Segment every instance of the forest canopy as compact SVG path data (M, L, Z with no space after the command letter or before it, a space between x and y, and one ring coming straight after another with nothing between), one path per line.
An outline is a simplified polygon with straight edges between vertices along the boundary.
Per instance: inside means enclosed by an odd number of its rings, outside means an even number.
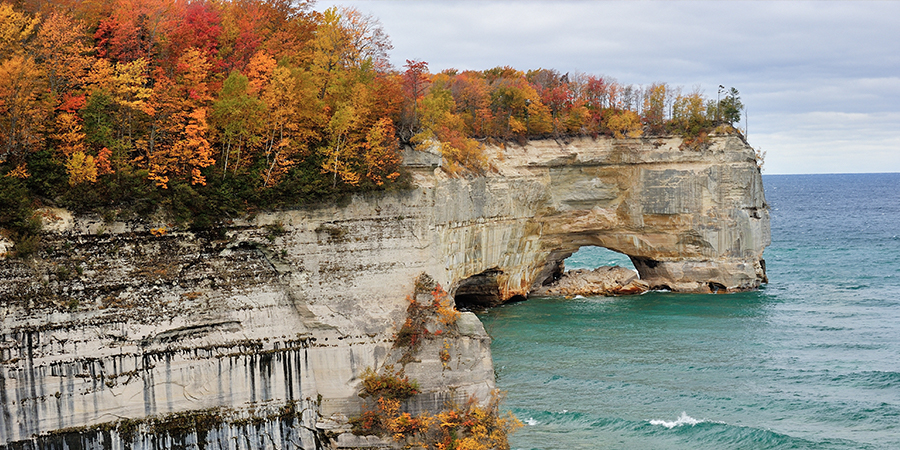
M715 100L658 82L648 86L624 85L611 78L584 74L564 74L552 69L521 71L510 67L430 73L425 61L408 60L402 68L392 67L387 56L392 43L377 19L348 7L316 12L309 3L289 0L118 0L107 2L51 1L0 2L0 227L7 236L34 228L33 208L43 205L101 212L108 219L124 212L143 214L164 208L180 222L201 228L226 217L262 209L333 200L349 192L405 187L400 155L401 145L440 150L447 173L462 176L490 171L490 162L483 150L485 143L578 135L628 137L678 134L689 143L702 143L713 129L737 132L731 125L740 120L742 106L737 89L721 91Z

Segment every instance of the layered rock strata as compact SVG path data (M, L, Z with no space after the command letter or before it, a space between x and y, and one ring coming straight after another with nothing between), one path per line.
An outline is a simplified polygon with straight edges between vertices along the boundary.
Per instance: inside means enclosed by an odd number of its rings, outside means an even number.
M410 191L356 195L347 205L260 214L205 233L177 230L152 219L108 223L98 218L48 210L42 250L30 260L0 260L0 446L15 448L375 448L390 442L347 434L346 419L360 412L360 378L366 369L398 364L405 350L394 346L394 337L403 324L416 278L425 272L453 293L458 303L493 304L526 295L559 273L562 260L584 245L603 246L630 256L649 287L695 292L750 290L766 280L761 254L769 240L768 213L753 151L735 136L716 137L703 150L681 150L681 139L534 141L524 146L490 147L496 170L487 176L469 179L451 178L426 163L412 168L417 186ZM489 338L475 315L463 312L453 336L425 341L403 367L424 391L405 406L412 412L439 409L449 400L486 399L495 386Z

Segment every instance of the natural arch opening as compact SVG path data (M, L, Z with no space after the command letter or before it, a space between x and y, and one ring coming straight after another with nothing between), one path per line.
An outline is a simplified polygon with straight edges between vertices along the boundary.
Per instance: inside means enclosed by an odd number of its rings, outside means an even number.
M526 300L526 295L627 295L645 292L650 287L641 281L633 259L626 255L600 246L584 245L573 253L564 249L552 252L547 261L544 270L530 290L509 292L503 283L509 283L508 276L502 268L494 267L456 282L452 287L451 293L459 310L477 310L491 307L506 303Z
M641 280L632 258L624 254L600 246L584 245L573 253L558 253L556 257L566 259L554 259L552 255L548 266L556 269L532 293L539 296L613 296L638 294L648 291L649 285Z
M630 257L626 255L603 247L595 246L583 246L570 256L564 260L564 265L566 270L586 269L594 269L605 266L618 266L637 271Z

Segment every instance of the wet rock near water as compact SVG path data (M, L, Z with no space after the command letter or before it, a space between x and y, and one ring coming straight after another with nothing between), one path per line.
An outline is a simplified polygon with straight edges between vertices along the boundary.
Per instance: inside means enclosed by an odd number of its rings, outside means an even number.
M562 277L551 284L543 286L531 294L539 296L611 296L640 294L650 289L650 285L640 279L635 271L618 266L605 266L593 270L579 269L566 272Z

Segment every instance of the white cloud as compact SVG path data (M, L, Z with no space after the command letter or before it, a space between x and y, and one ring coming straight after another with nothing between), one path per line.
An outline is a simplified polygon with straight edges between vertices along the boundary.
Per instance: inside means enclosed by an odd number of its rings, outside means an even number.
M748 137L750 144L767 152L766 173L840 173L863 172L900 172L900 112L879 113L809 112L796 114L773 114L757 118L758 126L754 126L754 116L750 118Z

